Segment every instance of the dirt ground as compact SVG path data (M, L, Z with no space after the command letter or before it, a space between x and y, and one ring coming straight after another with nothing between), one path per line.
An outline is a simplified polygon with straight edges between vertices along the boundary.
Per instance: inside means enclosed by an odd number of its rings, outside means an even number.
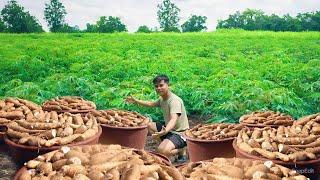
M0 179L3 180L8 180L12 179L19 167L17 167L15 163L13 161L10 155L10 151L6 148L5 144L2 142L0 145ZM159 143L148 136L147 141L147 143L145 149L149 151L155 151ZM189 116L189 121L190 127L192 127L197 124L203 122L205 122L207 118L201 118L193 116L191 116L190 118ZM175 162L171 162L175 165L178 164Z
M16 171L18 167L17 168L15 164L12 160L10 156L7 148L5 148L5 143L4 145L3 142L0 145L0 179L4 180L8 180L12 179L12 178Z

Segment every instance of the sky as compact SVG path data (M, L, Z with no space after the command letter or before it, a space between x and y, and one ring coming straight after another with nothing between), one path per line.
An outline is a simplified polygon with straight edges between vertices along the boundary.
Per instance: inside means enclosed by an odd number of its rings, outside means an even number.
M157 5L163 1L161 0L60 0L64 5L67 11L66 20L67 23L72 26L78 25L82 29L86 28L86 23L94 23L98 20L100 16L117 16L121 18L122 22L126 25L129 32L135 32L141 24L152 28L160 26L157 20ZM271 14L283 15L288 13L293 16L297 15L297 13L305 12L318 11L320 10L320 0L170 0L174 3L181 9L179 16L180 18L180 25L184 23L191 15L196 15L207 16L207 23L208 31L214 31L217 24L218 20L222 20L227 18L229 14L233 14L237 11L243 11L248 8L255 9L259 9L270 15ZM17 0L19 4L23 6L32 15L36 16L45 30L48 30L47 25L44 19L44 12L45 3L47 3L51 0ZM0 0L0 8L2 9L8 1L6 0Z

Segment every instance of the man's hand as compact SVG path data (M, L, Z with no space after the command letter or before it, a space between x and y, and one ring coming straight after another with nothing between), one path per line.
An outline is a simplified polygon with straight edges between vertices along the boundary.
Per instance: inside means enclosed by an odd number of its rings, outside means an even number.
M134 97L130 96L128 96L125 100L126 102L131 103L136 103L137 101Z
M153 134L152 135L153 138L159 138L164 135L168 133L167 132L164 126L163 125L161 131L157 132L156 132Z
M149 101L145 101L137 99L132 96L129 96L123 100L125 100L125 102L130 103L136 104L148 107L155 107L157 106L157 102Z

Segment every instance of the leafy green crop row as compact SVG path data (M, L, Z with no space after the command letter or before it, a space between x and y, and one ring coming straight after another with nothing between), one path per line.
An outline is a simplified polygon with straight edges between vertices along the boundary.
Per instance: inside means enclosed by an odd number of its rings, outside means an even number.
M167 74L171 79L173 91L184 99L188 114L214 115L214 120L220 120L235 121L243 114L253 110L266 109L277 110L291 114L296 118L311 113L320 112L320 33L314 32L288 33L233 31L222 30L212 33L186 33L126 34L128 33L112 34L0 34L0 97L11 96L25 98L40 103L49 98L62 95L78 95L95 102L100 109L116 107L134 110L149 114L155 119L161 119L161 114L159 110L145 108L124 104L123 99L129 94L144 99L156 99L157 97L151 82L154 76L158 74Z

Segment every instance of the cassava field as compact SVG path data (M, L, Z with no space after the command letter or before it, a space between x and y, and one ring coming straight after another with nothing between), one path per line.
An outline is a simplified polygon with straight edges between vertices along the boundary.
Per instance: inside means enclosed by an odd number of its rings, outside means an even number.
M161 120L160 111L125 104L123 98L130 95L143 99L156 99L156 94L151 81L156 74L167 74L171 79L171 84L173 91L184 99L188 114L205 115L212 117L211 121L237 121L240 115L252 110L268 109L285 112L297 118L304 115L320 112L320 32L304 32L300 33L286 32L251 32L235 30L231 31L222 30L211 33L192 33L114 34L0 34L0 98L8 96L20 97L41 103L45 100L56 96L67 95L78 95L95 102L100 109L113 108L123 108L137 111L148 115L157 120Z

